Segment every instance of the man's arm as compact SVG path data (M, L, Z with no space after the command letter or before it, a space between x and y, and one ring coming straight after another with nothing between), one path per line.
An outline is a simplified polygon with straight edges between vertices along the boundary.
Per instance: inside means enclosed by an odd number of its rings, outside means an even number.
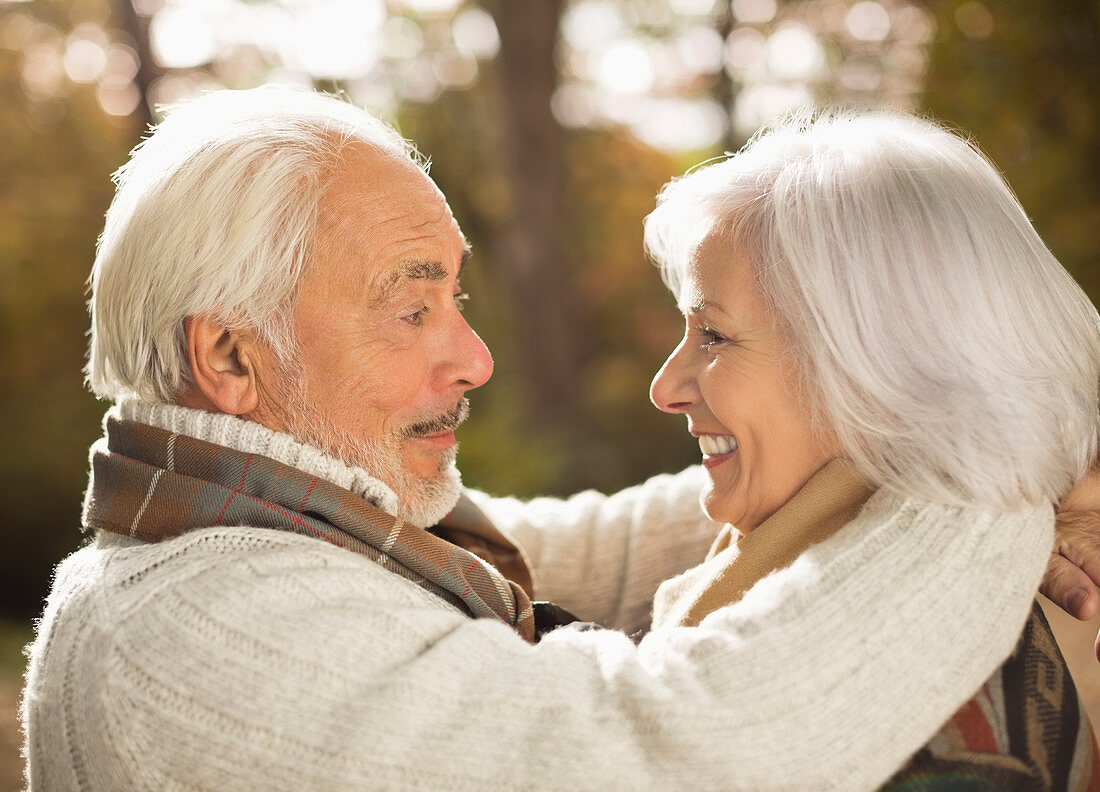
M631 633L648 627L652 597L659 583L701 562L721 525L706 518L698 502L705 475L698 465L675 475L662 475L610 496L589 490L567 499L542 498L526 501L510 498L491 498L479 492L468 493L499 529L510 535L526 552L534 568L535 598L552 600L584 619Z
M210 531L119 555L108 569L91 564L81 580L110 575L110 595L73 593L79 612L64 614L62 601L50 602L32 655L32 674L54 661L60 670L48 689L33 682L32 715L54 702L72 748L97 760L82 772L99 772L110 756L120 777L162 787L182 778L198 789L577 789L874 790L976 690L1012 650L1033 596L1051 540L1051 528L993 518L946 522L904 500L857 530L841 532L788 568L766 580L738 604L711 614L700 627L656 631L636 646L619 632L560 629L531 646L498 621L470 619L372 562L302 537ZM49 769L73 766L64 752L31 763L40 785Z
M513 536L528 553L536 569L536 597L561 603L584 619L632 632L645 627L652 596L658 584L700 562L720 526L705 517L697 503L704 474L701 467L692 467L675 476L659 476L609 497L590 490L568 499L539 498L527 502L511 498L492 498L478 491L469 494L500 528ZM1066 496L1057 510L1055 544L1039 591L1078 620L1091 620L1100 610L1100 470L1096 468ZM1100 661L1100 634L1095 648Z
M1072 616L1082 621L1092 619L1100 609L1100 598L1096 589L1100 582L1100 468L1093 468L1085 478L1064 498L1057 511L1055 543L1041 588L1043 594ZM1098 634L1095 651L1100 661L1100 636Z

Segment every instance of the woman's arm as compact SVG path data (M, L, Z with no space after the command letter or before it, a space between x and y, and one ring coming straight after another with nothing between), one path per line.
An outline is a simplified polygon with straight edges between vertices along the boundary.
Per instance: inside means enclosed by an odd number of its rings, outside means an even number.
M698 503L705 475L698 465L675 475L657 475L644 483L609 496L591 490L565 499L545 498L523 501L513 498L492 498L480 492L468 493L498 528L510 535L525 550L534 568L536 598L552 600L584 619L633 633L648 626L652 597L659 583L700 562L721 526L707 518Z

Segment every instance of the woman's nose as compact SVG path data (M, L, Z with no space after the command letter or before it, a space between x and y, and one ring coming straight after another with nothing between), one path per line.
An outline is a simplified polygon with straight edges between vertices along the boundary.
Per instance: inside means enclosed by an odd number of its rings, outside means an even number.
M650 389L650 397L653 404L660 410L670 413L683 413L688 411L695 401L696 387L695 381L686 364L686 337L674 350L653 379Z

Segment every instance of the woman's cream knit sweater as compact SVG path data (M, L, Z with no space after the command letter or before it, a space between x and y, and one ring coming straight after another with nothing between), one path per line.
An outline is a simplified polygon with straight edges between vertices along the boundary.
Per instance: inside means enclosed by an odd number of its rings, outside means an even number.
M363 557L310 538L248 527L201 530L154 546L102 535L61 563L31 654L23 711L32 790L219 790L722 790L870 790L882 783L969 697L1010 653L1029 610L1051 546L1054 514L1047 507L1006 515L936 506L879 492L854 522L751 590L738 604L713 613L698 627L653 631L637 646L620 632L563 628L531 646L499 622L470 619L446 603ZM537 597L553 599L587 619L632 630L644 624L657 583L701 559L716 530L696 506L702 473L697 468L606 497L589 491L566 501L495 499L473 492L480 506L527 550L535 566ZM385 487L289 439L236 419L177 408L129 404L123 416L317 471L386 503Z

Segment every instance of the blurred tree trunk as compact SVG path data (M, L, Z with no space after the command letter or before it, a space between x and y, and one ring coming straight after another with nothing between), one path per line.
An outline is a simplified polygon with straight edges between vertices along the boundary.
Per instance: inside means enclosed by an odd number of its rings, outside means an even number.
M747 142L740 137L734 127L733 119L737 96L740 87L724 68L715 77L712 90L713 98L725 109L727 126L725 134L720 144L723 152L736 152ZM723 42L728 42L735 27L735 21L730 4L723 4L715 22L715 29L722 38Z
M516 346L520 351L518 362L530 392L530 405L536 421L569 430L577 425L576 386L582 358L579 310L565 283L568 277L566 253L562 250L565 135L551 113L551 100L556 84L555 50L563 4L562 0L485 0L484 5L494 18L502 42L497 65L501 97L498 137L512 205L497 234L493 257L514 301Z
M150 19L139 16L131 0L119 0L120 14L124 28L131 38L138 56L138 69L134 77L134 84L142 98L135 111L144 126L150 126L154 121L151 92L151 87L158 74L158 68L152 55L148 31Z

